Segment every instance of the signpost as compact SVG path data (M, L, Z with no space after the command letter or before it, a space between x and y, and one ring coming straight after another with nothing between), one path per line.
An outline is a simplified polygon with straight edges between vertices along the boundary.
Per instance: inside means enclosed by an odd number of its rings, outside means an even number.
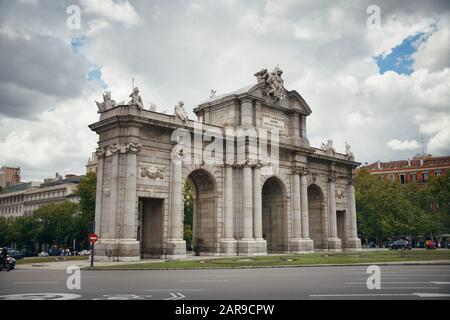
M91 246L91 265L89 266L93 267L94 263L94 245L97 240L98 240L98 236L94 233L90 233L92 234L89 234L89 239Z

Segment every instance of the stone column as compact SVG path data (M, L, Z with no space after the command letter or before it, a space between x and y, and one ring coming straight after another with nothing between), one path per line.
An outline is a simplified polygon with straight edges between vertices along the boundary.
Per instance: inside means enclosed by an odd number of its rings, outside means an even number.
M244 127L249 127L253 125L253 103L252 99L248 98L245 98L241 100L241 126Z
M313 251L314 247L313 242L309 235L309 221L308 200L308 196L307 192L308 186L307 175L309 174L309 170L307 168L303 168L300 172L300 184L301 206L302 230L302 235L304 243L304 251Z
M137 154L140 150L142 146L137 143L129 143L125 145L124 156L126 163L124 163L125 169L125 173L123 185L124 185L122 211L122 224L121 233L119 241L119 245L120 255L119 260L127 261L134 260L140 260L140 246L137 240L137 227L136 223L137 211L137 197L136 193L137 171Z
M252 255L257 253L256 243L253 237L253 191L252 170L251 166L247 162L243 167L242 199L242 226L243 230L242 237L238 242L238 255Z
M295 170L292 175L292 186L293 210L292 209L293 216L293 238L298 239L302 238L301 203L300 183L300 179L299 174L297 170Z
M237 243L234 236L234 216L233 187L233 166L230 164L226 164L224 170L224 219L223 224L224 232L224 236L222 240L222 253L225 255L236 255L237 251Z
M308 214L307 207L307 193L306 196L306 200L304 199L305 195L304 191L306 191L306 174L308 173L307 168L295 167L292 172L292 190L293 208L292 212L293 218L293 236L290 241L290 252L298 252L313 251L313 241L308 237L309 231L304 229L309 227L307 215Z
M267 242L263 239L262 234L262 198L261 175L261 164L257 163L253 169L253 235L257 244L257 252L259 255L263 255L267 254Z
M182 206L183 202L182 195L182 159L176 158L171 160L171 175L170 198L169 231L169 238L167 244L167 252L166 257L176 259L186 257L186 247L185 242L183 239L183 223Z
M332 173L328 175L328 205L329 213L328 211L329 225L329 230L330 234L328 240L328 249L331 251L341 251L341 240L337 236L337 224L336 205L335 186L336 176Z
M350 238L346 241L347 245L347 250L352 251L361 250L361 242L357 235L357 219L356 214L355 191L355 186L354 188L355 179L351 174L348 178L348 205L350 224Z

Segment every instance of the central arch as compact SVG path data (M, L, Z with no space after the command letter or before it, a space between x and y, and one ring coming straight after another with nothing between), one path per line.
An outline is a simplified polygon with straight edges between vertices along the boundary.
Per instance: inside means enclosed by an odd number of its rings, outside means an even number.
M309 232L310 236L313 240L314 245L314 249L325 249L326 239L325 239L323 215L324 209L324 197L321 189L317 185L313 184L309 186L307 191L308 195L308 204L309 226Z
M210 173L203 169L197 169L190 173L187 178L192 187L193 205L192 238L192 250L194 255L210 255L217 252L216 216L217 218L217 189L214 179Z
M262 190L262 221L263 237L267 242L267 252L288 252L287 221L287 200L285 187L281 181L276 177L271 177L265 181Z

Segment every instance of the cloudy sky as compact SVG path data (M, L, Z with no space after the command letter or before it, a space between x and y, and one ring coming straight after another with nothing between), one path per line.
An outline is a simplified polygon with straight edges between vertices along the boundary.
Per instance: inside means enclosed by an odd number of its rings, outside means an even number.
M450 2L444 1L247 1L227 0L221 1L75 0L65 1L43 0L0 0L0 165L20 165L24 180L40 180L57 172L82 174L88 158L96 147L97 137L87 126L98 119L94 100L102 100L102 90L109 89L116 101L125 100L131 88L131 78L135 78L146 107L154 103L159 111L172 110L174 104L181 99L190 111L201 101L207 99L212 87L220 94L254 83L253 73L264 67L270 69L279 64L284 71L285 87L299 91L313 110L307 124L311 145L316 146L331 136L337 149L342 152L346 141L351 144L358 161L367 162L406 159L420 152L422 136L426 152L436 155L450 155ZM80 9L80 28L76 28L76 20L72 14Z

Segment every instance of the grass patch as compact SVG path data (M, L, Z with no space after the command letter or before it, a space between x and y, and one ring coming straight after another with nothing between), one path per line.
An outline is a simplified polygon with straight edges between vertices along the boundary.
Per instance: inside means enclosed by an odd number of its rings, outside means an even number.
M339 264L396 262L439 260L450 260L450 250L444 249L430 251L426 250L370 251L344 253L322 253L300 254L273 256L243 257L225 258L198 260L172 260L161 262L140 263L102 267L94 267L94 269L182 269L215 268L233 268L259 266L275 267L280 266L305 265L326 264Z
M45 263L49 262L68 261L77 261L88 260L89 256L72 256L58 257L53 256L49 257L37 257L27 258L19 260L16 260L16 264L19 265L24 264Z

